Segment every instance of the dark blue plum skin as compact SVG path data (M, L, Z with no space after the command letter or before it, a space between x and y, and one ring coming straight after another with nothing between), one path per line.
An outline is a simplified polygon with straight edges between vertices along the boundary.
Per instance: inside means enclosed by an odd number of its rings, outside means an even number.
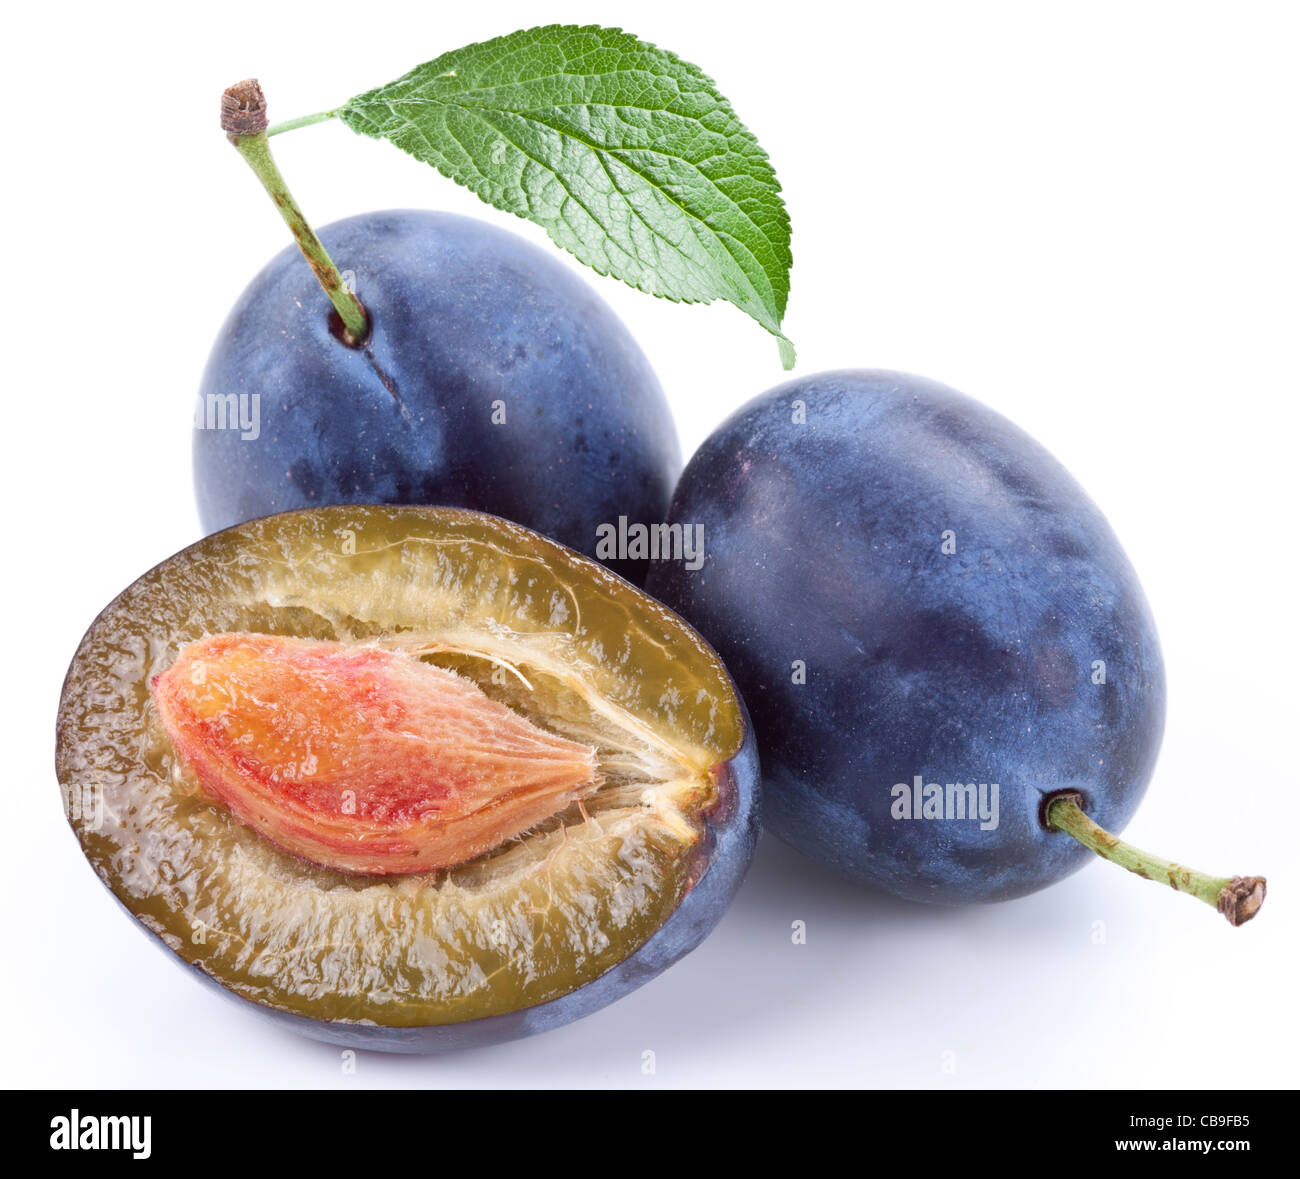
M472 218L422 211L388 211L349 218L324 227L319 235L341 271L350 271L373 326L363 348L346 347L331 331L332 309L301 255L292 245L271 261L240 297L219 334L202 380L192 449L200 520L207 533L277 511L335 503L433 504L481 509L529 526L588 555L595 555L598 524L662 521L681 462L676 432L664 395L644 354L609 307L559 260L516 235ZM260 435L248 439L208 412L209 399L259 394ZM644 582L646 561L608 561L609 566L636 583ZM504 424L492 421L504 407Z
M1041 822L1044 797L1075 790L1096 822L1117 833L1131 820L1153 771L1165 723L1164 667L1151 614L1134 571L1104 517L1066 470L1018 427L972 399L931 381L890 371L846 370L796 379L757 397L724 422L688 463L669 512L673 522L704 525L704 562L696 573L668 561L652 568L648 589L691 622L714 645L741 688L756 727L764 782L763 824L797 849L860 882L912 900L952 904L1013 898L1041 889L1080 867L1092 854ZM927 783L999 783L999 824L991 831L966 818L894 819L892 788L918 775ZM806 661L806 684L792 683L794 660ZM942 553L944 531L955 532L956 553ZM1094 683L1096 659L1105 661L1105 684ZM801 401L807 422L794 423Z
M346 1048L412 1055L433 1055L499 1044L556 1029L607 1006L652 980L698 946L716 926L734 898L751 862L759 830L760 773L754 733L746 716L744 742L736 755L715 769L719 800L707 818L693 873L694 882L666 922L636 952L594 980L552 1001L516 1011L459 1023L410 1027L324 1021L268 1007L235 993L198 968L188 965L169 952L169 957L218 992L243 1007L305 1037Z

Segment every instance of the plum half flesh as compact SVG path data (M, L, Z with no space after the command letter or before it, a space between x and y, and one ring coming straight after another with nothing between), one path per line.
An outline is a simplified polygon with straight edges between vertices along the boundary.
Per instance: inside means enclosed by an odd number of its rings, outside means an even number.
M59 709L57 769L71 823L93 869L137 920L210 981L308 1035L347 1045L418 1053L499 1041L557 1026L603 1006L652 977L699 943L720 917L742 879L756 836L757 757L740 699L714 651L675 614L597 564L518 525L460 508L342 506L283 513L214 534L148 572L109 605L88 631L69 669Z

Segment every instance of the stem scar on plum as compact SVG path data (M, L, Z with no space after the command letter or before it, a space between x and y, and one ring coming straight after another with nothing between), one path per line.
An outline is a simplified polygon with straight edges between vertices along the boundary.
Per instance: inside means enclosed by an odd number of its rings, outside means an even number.
M304 257L331 303L341 330L331 332L348 347L361 348L370 334L370 320L365 308L343 280L338 268L294 199L272 155L267 134L268 121L265 97L257 79L246 79L227 88L221 97L221 128L256 175L282 216Z

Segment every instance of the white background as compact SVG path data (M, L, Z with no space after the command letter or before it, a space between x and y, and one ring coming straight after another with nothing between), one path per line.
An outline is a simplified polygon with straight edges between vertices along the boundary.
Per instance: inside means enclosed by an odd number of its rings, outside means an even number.
M1296 152L1300 31L1287 5L1171 3L883 3L710 6L696 3L365 3L257 4L222 25L220 5L25 5L6 15L5 418L5 828L1 855L7 1084L12 1086L476 1086L483 1085L1294 1086L1296 1078L1296 433L1300 178ZM66 663L97 610L151 564L199 537L188 468L192 401L207 350L228 307L259 266L288 240L279 219L215 125L221 88L250 74L262 78L275 120L327 108L449 48L545 21L617 23L705 67L774 159L793 218L795 265L788 325L804 373L837 366L895 367L946 381L1002 411L1055 451L1107 512L1143 579L1163 636L1170 689L1169 726L1158 771L1130 838L1213 872L1268 873L1274 890L1261 917L1235 932L1207 908L1099 863L1029 900L957 911L911 907L843 885L768 838L740 898L710 941L662 978L594 1017L533 1040L438 1060L362 1055L355 1075L343 1075L338 1051L275 1030L189 981L120 912L86 866L63 819L52 768L55 704ZM678 414L686 454L730 411L782 378L774 343L735 309L663 303L591 276L646 348ZM276 140L280 165L316 223L377 207L424 206L484 216L546 245L543 231L498 213L401 153L330 123ZM792 921L807 922L807 945L791 944Z

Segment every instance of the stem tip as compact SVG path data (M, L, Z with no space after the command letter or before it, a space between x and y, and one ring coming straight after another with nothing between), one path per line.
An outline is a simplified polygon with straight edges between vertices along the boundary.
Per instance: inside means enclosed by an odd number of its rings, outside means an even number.
M221 102L221 128L232 140L239 137L259 134L265 131L268 125L266 100L257 79L246 79L229 87L223 92Z
M1063 791L1044 798L1042 812L1047 828L1064 832L1103 858L1147 880L1165 882L1175 890L1186 893L1217 909L1235 927L1253 918L1262 906L1266 895L1265 877L1215 876L1188 868L1137 848L1102 828L1084 812L1081 796L1077 792Z
M1265 877L1247 877L1235 876L1219 893L1216 906L1233 927L1243 924L1253 918L1262 906L1266 896L1267 882Z

